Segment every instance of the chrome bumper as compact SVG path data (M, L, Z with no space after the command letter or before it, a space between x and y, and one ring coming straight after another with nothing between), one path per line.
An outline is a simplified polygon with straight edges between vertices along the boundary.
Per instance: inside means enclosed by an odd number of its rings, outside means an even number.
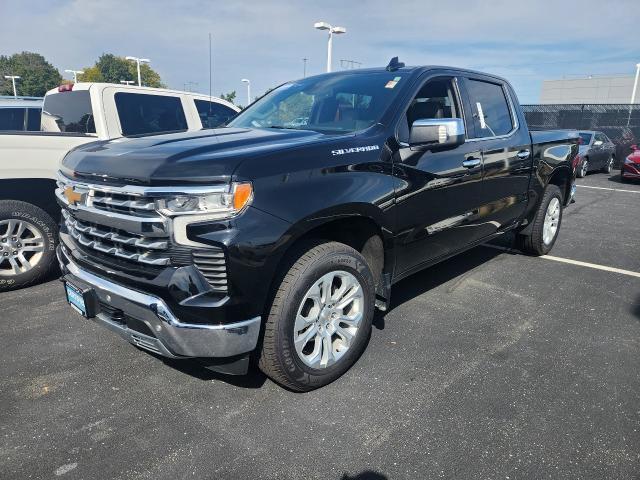
M162 299L117 284L82 269L72 261L58 248L57 254L63 274L70 274L72 284L74 278L87 285L94 290L100 302L120 310L131 317L145 323L154 336L144 334L129 328L123 323L114 321L105 313L99 312L93 320L115 332L136 346L170 358L201 357L228 357L249 352L255 349L258 339L261 321L260 317L231 324L217 325L183 323L176 318Z

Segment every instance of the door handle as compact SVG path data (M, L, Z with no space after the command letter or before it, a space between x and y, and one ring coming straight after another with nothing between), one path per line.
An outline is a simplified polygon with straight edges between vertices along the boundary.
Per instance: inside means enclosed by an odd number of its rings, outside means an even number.
M476 158L471 158L464 160L462 163L463 167L468 168L473 168L479 166L481 162L481 160Z
M526 160L530 155L530 151L526 149L519 151L516 155L517 157L522 160Z

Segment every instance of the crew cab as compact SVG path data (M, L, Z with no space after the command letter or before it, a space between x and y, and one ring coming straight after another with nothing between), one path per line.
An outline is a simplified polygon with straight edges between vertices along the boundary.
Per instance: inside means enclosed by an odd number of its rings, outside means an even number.
M145 87L95 83L65 84L46 93L43 106L40 99L38 108L42 107L42 115L32 107L21 109L21 123L30 128L23 132L9 131L0 132L0 250L0 291L31 285L46 277L56 263L57 224L60 211L54 197L55 181L60 161L68 151L78 146L99 140L161 133L171 131L196 131L221 125L240 110L225 100L192 93ZM2 102L0 102L0 121L2 118Z
M388 309L393 284L418 271L510 231L515 232L521 249L536 256L548 253L556 241L574 177L572 163L578 151L578 134L565 131L530 132L512 87L504 78L450 67L406 67L395 58L384 68L353 70L320 75L286 83L265 95L220 129L95 143L72 150L62 162L56 195L64 210L58 253L66 298L76 312L101 324L138 347L167 357L205 361L208 367L230 373L245 373L253 359L270 378L293 391L306 391L325 385L344 373L366 348L375 308Z

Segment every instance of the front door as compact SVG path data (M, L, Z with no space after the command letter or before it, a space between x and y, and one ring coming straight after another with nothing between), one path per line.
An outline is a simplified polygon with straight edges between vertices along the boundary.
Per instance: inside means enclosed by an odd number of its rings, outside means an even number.
M453 149L437 151L408 146L409 131L413 122L419 119L450 118L463 118L462 101L456 79L451 77L436 77L428 80L420 86L400 122L398 133L398 139L401 145L394 159L394 174L399 178L401 187L397 191L396 275L400 275L450 254L479 239L482 233L476 222L481 195L482 169L482 159L479 145L472 143L465 143Z

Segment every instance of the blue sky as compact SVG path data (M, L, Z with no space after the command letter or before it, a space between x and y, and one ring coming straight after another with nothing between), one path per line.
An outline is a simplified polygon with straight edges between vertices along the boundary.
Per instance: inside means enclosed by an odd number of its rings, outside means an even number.
M538 102L542 79L610 74L633 75L636 63L640 62L640 43L637 38L640 21L640 4L635 0L602 1L494 0L471 1L393 0L326 0L322 1L290 0L176 1L154 0L0 0L3 22L0 31L0 54L9 54L25 50L40 52L60 70L87 67L103 52L148 57L170 87L182 89L186 82L196 82L195 90L208 93L208 32L213 34L214 65L213 94L237 90L241 102L245 102L245 87L239 79L250 78L254 96L282 82L303 76L303 57L308 58L307 74L321 73L326 67L326 34L313 29L313 23L320 20L347 28L347 34L334 38L334 69L340 69L339 59L353 59L368 67L385 65L393 55L410 65L427 64L449 65L477 69L505 76L511 81L523 103Z

